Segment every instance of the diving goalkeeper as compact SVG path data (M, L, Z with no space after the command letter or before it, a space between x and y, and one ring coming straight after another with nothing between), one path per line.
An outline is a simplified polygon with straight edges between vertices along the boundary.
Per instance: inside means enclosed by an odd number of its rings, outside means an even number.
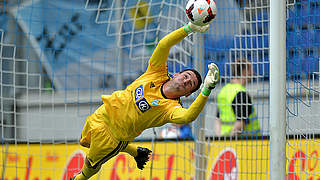
M185 124L194 121L200 113L205 105L211 91L215 86L219 78L219 71L217 66L213 63L208 66L209 70L202 86L201 92L188 109L182 107L179 97L188 96L199 89L202 83L200 74L195 69L188 69L174 74L172 78L168 75L166 62L169 54L170 48L184 39L189 34L195 32L205 32L210 26L198 26L190 23L165 36L157 45L150 59L146 72L137 79L124 90L115 91L112 95L102 95L103 104L92 114L87 119L81 135L80 145L89 148L84 165L80 174L76 175L73 179L78 180L88 179L99 171L103 163L115 156L120 152L125 152L133 156L136 161L138 168L142 170L149 159L151 152L148 148L136 147L130 143L144 130L148 128L161 126L167 123Z

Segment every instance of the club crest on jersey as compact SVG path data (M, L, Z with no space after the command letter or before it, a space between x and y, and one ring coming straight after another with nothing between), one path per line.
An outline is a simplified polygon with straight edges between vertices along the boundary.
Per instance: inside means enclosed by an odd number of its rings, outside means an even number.
M136 102L136 104L139 110L143 113L150 109L151 107L145 98L142 99Z
M143 85L140 85L139 87L135 89L135 101L136 101L144 96L143 91Z

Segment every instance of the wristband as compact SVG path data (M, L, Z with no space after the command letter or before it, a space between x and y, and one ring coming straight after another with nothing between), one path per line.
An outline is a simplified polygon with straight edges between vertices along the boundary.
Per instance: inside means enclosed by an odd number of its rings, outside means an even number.
M184 26L184 31L188 34L192 33L192 32L191 28L189 24L188 24Z
M207 87L203 87L201 92L203 95L208 97L210 95L211 91L212 90L205 88Z

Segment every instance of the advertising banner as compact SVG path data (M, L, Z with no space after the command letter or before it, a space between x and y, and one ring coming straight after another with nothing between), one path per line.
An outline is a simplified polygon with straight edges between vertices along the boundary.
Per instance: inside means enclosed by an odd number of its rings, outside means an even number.
M22 144L16 145L0 146L1 153L0 160L1 164L0 171L3 174L4 180L43 180L67 180L75 174L79 172L84 162L86 149L74 144L30 144L28 145ZM145 180L149 179L156 180L194 180L195 176L195 164L194 143L191 141L180 141L178 142L162 141L152 145L151 142L138 142L134 145L151 148L154 147L152 156L145 169L142 171L136 168L135 160L130 156L124 153L121 153L103 165L102 170L91 179L126 180ZM207 180L215 180L262 179L270 179L269 162L270 143L266 140L233 140L231 141L212 141L208 152L205 156L207 160ZM289 140L290 146L287 146L287 180L320 180L319 144L304 140L297 142L293 140ZM312 142L318 142L320 139L316 139Z
M78 145L63 144L49 145L51 144L40 145L38 144L22 145L9 145L7 149L3 146L0 146L1 154L0 162L7 162L0 166L0 172L4 172L5 180L41 180L68 180L80 171L84 162L86 149ZM104 164L100 172L91 178L92 179L125 180L150 179L151 175L153 180L170 180L174 179L185 180L192 180L194 170L193 165L194 160L193 147L193 142L190 141L178 143L174 142L157 142L153 151L153 155L143 172L136 167L136 163L133 157L125 153L121 153ZM136 145L146 147L152 150L152 144L149 142L136 143ZM151 173L150 169L151 165L153 167Z

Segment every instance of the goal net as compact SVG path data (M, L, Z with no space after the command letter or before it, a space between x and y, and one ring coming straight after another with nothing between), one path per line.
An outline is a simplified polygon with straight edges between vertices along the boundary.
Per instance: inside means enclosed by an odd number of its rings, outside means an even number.
M269 47L270 1L247 1L236 1L240 19L237 23L240 30L228 37L224 32L218 35L213 32L209 37L205 46L207 53L208 59L219 64L221 75L221 86L217 89L215 98L219 101L219 91L225 84L236 81L232 67L236 64L236 60L245 58L251 62L253 72L250 81L246 85L246 90L250 95L260 127L260 135L243 128L240 136L217 136L215 125L217 123L216 119L220 115L214 111L223 112L223 110L219 110L219 103L213 101L214 108L206 105L206 124L204 131L211 139L203 142L211 154L209 153L203 164L206 168L206 176L210 179L270 179L270 172L270 150L276 147L270 147L270 128L269 124L270 118L270 87L270 72ZM319 0L302 1L288 0L286 3L286 48L286 73L286 96L286 119L278 119L286 122L286 172L287 179L317 179L319 175L318 155L319 141L319 127L317 122L319 118L319 41ZM229 15L215 20L214 25L223 24L235 19ZM231 7L221 2L219 13Z
M184 12L185 2L180 0L170 1L156 0L152 1L128 0L121 1L107 0L66 1L62 0L52 1L31 0L17 1L0 1L1 9L1 74L0 94L1 104L0 128L1 136L1 179L68 179L81 170L87 149L80 147L79 140L86 117L93 113L102 102L100 96L104 94L110 94L115 90L123 89L146 70L148 61L156 45L164 35L186 24L186 17ZM161 128L147 130L136 139L137 145L147 147L153 151L153 157L145 171L141 171L137 169L133 158L122 154L108 162L94 178L99 179L115 179L124 178L141 179L151 177L162 179L173 177L192 177L193 145L190 135L187 141L178 141L171 135L171 139L162 139L156 143L155 139L159 139ZM168 60L168 70L171 75L184 69L193 67L197 60L192 57L193 41L191 35L171 50Z

